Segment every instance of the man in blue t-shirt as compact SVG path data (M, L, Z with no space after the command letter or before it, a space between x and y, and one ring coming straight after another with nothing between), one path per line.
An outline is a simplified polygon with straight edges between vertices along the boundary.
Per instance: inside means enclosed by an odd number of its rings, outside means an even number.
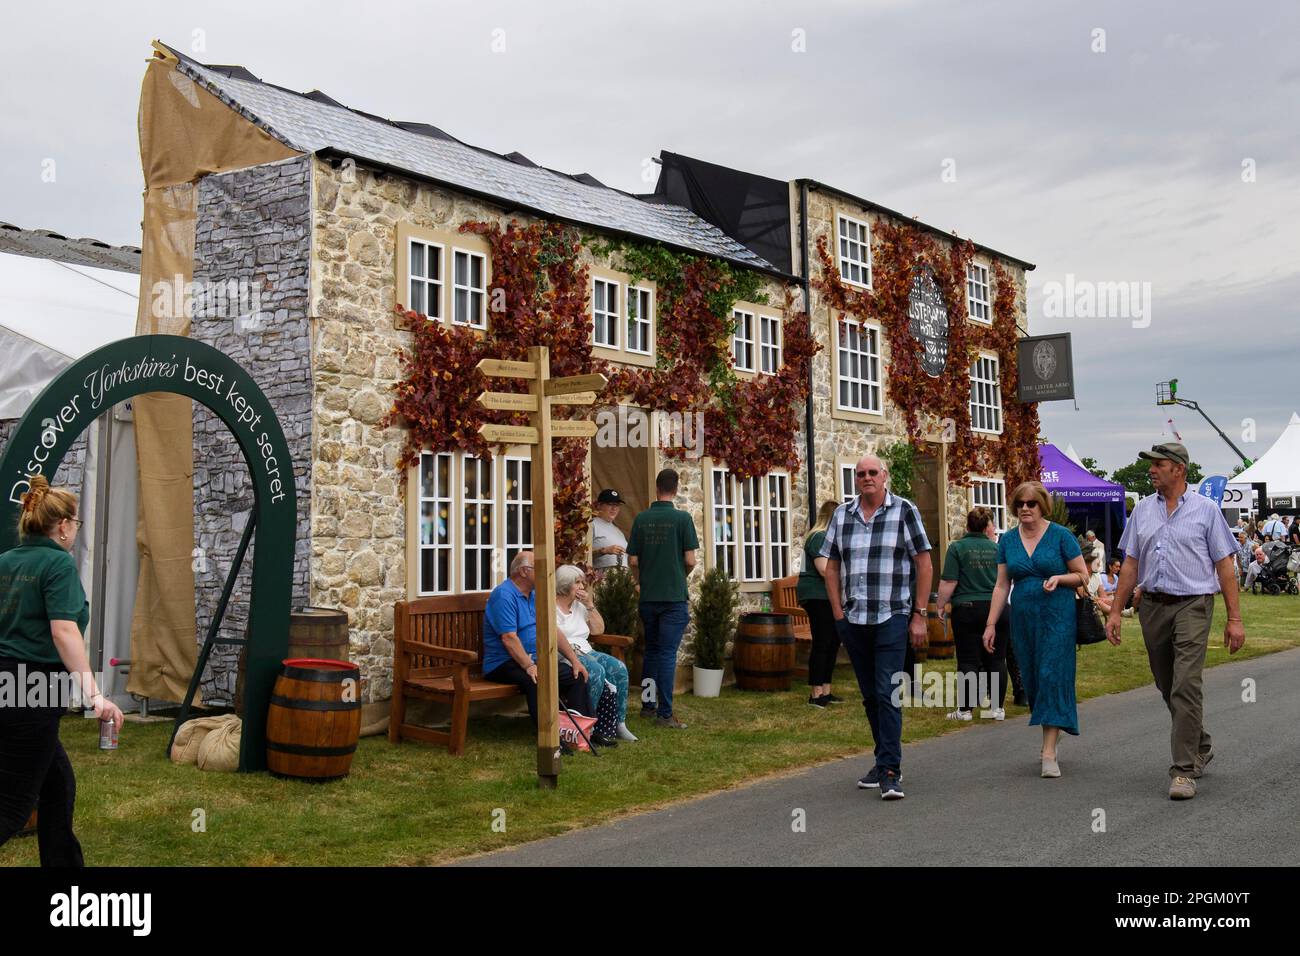
M530 550L516 554L509 567L509 577L490 592L483 619L483 677L491 681L516 685L527 698L529 714L536 726L537 719L536 609L534 555ZM586 685L588 674L562 632L556 628L556 640L560 658L558 662L559 700L561 706L591 716Z

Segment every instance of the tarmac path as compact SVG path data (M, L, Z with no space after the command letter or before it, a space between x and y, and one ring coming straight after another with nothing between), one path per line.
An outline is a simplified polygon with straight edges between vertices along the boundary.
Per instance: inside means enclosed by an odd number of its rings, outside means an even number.
M1205 723L1216 752L1193 801L1172 801L1167 798L1170 717L1153 685L1080 703L1080 737L1063 737L1059 750L1061 779L1039 777L1040 732L1024 717L999 723L977 720L975 727L903 747L904 800L884 802L875 790L857 790L855 781L873 765L869 753L586 829L461 861L462 866L567 866L1088 865L1215 866L1300 864L1300 648L1215 667L1205 671ZM1255 681L1255 702L1242 701L1246 679ZM799 809L806 827L799 833Z

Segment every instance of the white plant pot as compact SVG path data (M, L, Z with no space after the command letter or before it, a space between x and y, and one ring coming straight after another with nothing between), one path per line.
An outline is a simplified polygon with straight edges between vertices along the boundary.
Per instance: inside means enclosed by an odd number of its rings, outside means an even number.
M718 697L723 680L724 670L705 669L695 666L693 670L693 695L699 697Z

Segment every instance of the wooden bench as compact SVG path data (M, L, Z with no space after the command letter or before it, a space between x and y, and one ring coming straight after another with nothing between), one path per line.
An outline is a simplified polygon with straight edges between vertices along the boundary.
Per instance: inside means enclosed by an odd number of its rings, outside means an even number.
M483 642L483 617L488 594L484 593L440 596L398 602L395 607L393 691L389 729L390 742L399 743L405 738L445 745L453 756L463 754L467 733L470 702L523 696L516 686L487 680L482 676ZM406 722L407 699L411 697L451 704L450 730L440 731ZM622 661L625 648L633 645L633 638L617 635L592 635L591 641Z

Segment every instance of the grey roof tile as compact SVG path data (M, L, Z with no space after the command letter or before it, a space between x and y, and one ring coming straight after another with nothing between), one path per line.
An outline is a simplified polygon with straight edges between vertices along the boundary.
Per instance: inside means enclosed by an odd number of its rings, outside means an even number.
M113 246L98 240L86 238L72 239L49 230L28 230L0 221L0 253L13 254L139 275L141 264L141 249L129 246Z
M464 144L437 129L433 136L419 131L416 123L397 124L333 104L324 95L312 98L262 82L243 68L210 68L172 50L179 60L179 69L218 98L292 147L307 153L332 149L351 156L496 198L508 206L519 206L571 222L632 235L779 274L779 270L729 236L683 207L649 203L627 193L529 164Z

